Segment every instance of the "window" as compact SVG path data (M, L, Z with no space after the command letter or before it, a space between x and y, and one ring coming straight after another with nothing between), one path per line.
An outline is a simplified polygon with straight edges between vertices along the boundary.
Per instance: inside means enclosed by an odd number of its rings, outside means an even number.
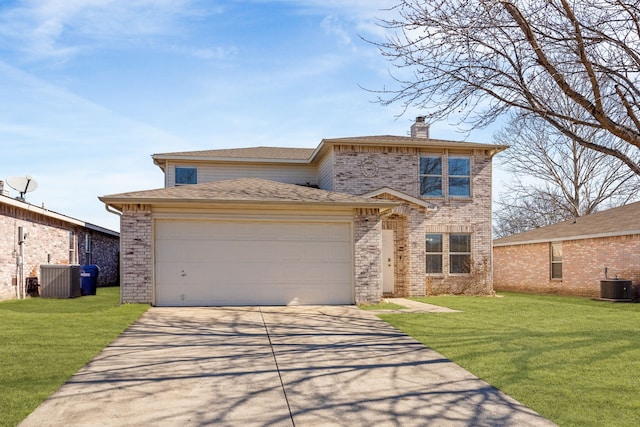
M70 231L69 234L69 264L77 264L78 262L78 258L76 249L77 245L77 239L75 231Z
M442 265L443 250L442 245L442 234L426 234L426 274L441 274L443 270Z
M197 168L193 167L175 167L175 185L196 184L197 182Z
M470 157L449 157L448 162L448 168L449 196L454 197L471 197L470 180Z
M420 194L424 197L443 197L442 184L442 158L439 156L428 156L420 158Z
M562 279L562 243L551 243L551 279Z
M85 264L92 264L92 243L91 238L89 234L85 234Z
M471 234L449 234L449 257L450 261L449 266L450 273L455 274L466 274L470 273L471 261Z
M471 161L469 156L452 156L447 159L447 166L446 177L444 177L442 156L426 156L420 158L420 193L422 197L443 197L444 193L442 183L445 178L448 184L447 189L448 197L471 197Z

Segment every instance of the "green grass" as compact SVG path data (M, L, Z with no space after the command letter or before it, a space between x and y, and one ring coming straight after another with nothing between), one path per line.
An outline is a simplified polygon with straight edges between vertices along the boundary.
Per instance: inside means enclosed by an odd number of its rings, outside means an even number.
M616 304L568 297L504 294L502 298L466 297L430 297L417 300L461 310L461 313L445 313L379 314L380 317L561 426L640 426L640 304Z
M97 295L71 299L49 299L37 298L0 302L0 426L15 426L67 380L148 309L148 305L118 305L120 288L97 288Z
M406 309L407 307L394 303L384 301L377 304L361 304L357 307L364 310L395 310Z

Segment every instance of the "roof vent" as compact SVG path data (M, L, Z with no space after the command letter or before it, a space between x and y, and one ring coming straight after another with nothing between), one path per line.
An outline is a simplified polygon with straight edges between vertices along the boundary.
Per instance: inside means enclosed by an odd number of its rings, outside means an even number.
M425 122L425 116L417 116L415 122L410 129L410 134L412 138L422 138L429 139L429 124Z

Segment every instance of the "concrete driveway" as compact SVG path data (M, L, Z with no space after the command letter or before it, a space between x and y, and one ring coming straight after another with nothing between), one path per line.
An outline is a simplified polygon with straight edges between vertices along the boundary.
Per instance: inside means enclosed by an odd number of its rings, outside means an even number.
M153 308L72 378L23 422L20 426L200 426L211 425L234 426L290 426L331 425L358 426L545 426L553 424L441 356L368 313L353 307L306 307Z

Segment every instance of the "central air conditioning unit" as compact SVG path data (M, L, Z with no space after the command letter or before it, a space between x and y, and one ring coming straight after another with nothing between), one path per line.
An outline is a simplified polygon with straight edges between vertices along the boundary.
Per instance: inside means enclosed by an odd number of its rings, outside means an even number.
M81 296L80 265L40 265L40 296L43 298L69 298Z

